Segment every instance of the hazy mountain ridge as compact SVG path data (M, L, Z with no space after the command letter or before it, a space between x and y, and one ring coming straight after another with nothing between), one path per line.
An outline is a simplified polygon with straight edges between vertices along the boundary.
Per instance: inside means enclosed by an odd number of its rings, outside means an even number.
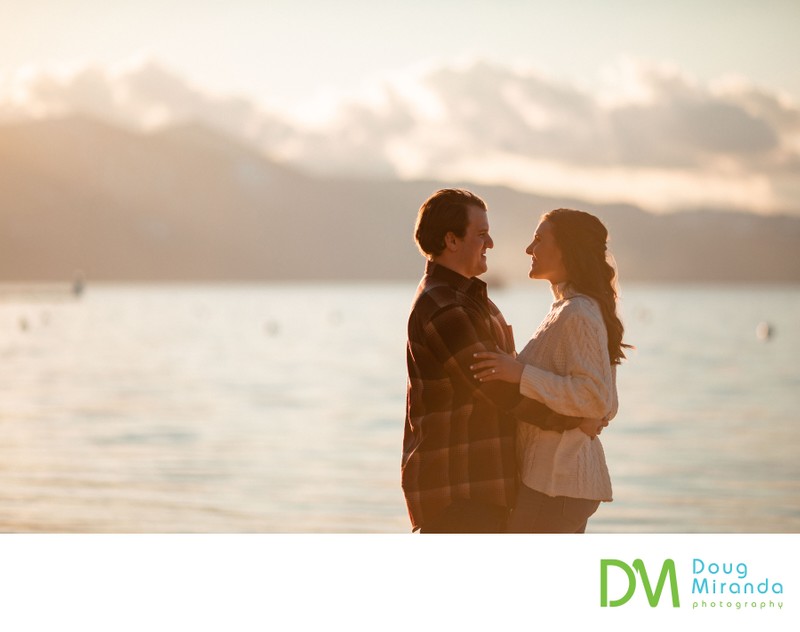
M614 253L624 280L776 282L800 281L800 217L704 211L656 216L629 205L604 205L526 194L504 187L422 181L411 182L315 178L272 161L259 152L199 125L183 125L145 136L84 117L0 126L0 281L69 280L78 269L90 280L182 280L413 279L419 275L423 262L411 239L417 207L430 193L443 186L468 186L488 201L495 248L490 254L491 276L522 281L528 264L524 250L540 214L559 205L596 212L609 225Z

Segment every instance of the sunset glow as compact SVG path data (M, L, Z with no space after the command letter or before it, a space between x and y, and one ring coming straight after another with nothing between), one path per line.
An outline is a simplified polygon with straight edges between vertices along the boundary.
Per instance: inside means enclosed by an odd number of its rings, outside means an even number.
M545 2L517 3L496 12L490 2L464 6L450 1L405 3L401 9L389 3L270 2L265 4L240 0L221 6L177 0L109 6L90 0L43 2L0 9L0 123L82 114L133 130L148 131L191 121L221 131L262 151L266 156L314 173L355 177L444 178L503 184L541 193L572 193L590 200L628 201L657 212L700 206L730 207L758 212L800 213L800 194L791 183L800 177L800 79L791 61L800 57L800 45L790 30L800 19L800 5L790 2L772 3L768 12L746 2L649 4L621 0L597 6L582 2L564 4L556 11Z

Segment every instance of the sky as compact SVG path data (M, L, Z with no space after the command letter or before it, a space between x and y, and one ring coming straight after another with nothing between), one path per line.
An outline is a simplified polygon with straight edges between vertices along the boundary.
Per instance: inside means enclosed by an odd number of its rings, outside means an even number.
M23 3L0 0L0 120L54 116L77 109L145 130L194 118L256 145L271 157L314 171L333 174L460 179L506 184L531 191L635 202L656 211L705 206L800 214L800 37L800 3L793 0L647 1L429 0L425 1L197 0L33 0Z

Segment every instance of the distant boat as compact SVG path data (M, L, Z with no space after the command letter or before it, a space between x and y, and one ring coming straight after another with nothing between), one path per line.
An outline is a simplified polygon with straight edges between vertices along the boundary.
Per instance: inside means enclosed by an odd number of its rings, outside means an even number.
M72 286L72 294L78 299L83 293L85 289L85 282L83 272L78 269L74 274L74 278Z
M483 280L492 289L501 290L507 287L507 282L505 278L498 275L490 275L485 276Z
M79 299L85 291L85 282L82 276L77 275L71 283L44 281L0 283L0 301L45 302Z

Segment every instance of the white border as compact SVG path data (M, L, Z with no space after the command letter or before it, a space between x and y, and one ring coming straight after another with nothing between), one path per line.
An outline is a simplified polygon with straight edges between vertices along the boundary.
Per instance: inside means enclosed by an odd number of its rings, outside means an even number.
M370 535L19 535L0 536L0 629L26 632L30 630L132 631L273 630L502 630L575 629L585 625L597 630L714 630L741 629L796 630L800 627L799 535L786 534L754 535L598 535L568 536L482 535L476 536ZM692 607L692 560L748 566L748 579L782 583L782 595L716 596L715 601L783 601L782 608ZM665 558L675 561L682 605L673 608L667 586L656 607L651 607L639 585L629 603L615 608L600 606L600 559L643 560L654 584Z

